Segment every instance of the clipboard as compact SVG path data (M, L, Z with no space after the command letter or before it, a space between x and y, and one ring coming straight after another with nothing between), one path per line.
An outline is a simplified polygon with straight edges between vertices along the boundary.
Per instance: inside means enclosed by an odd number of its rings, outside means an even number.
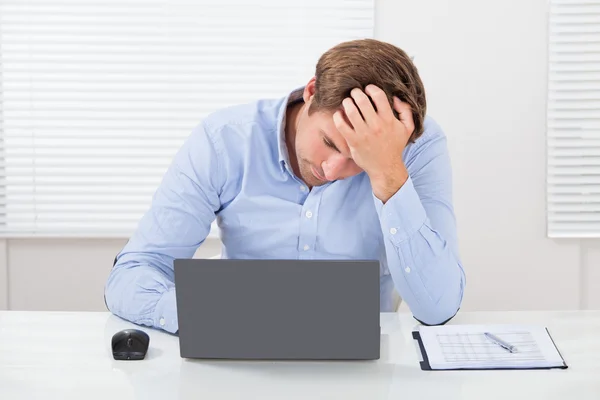
M568 366L546 327L534 326L504 325L447 325L445 326L418 326L412 333L421 370L427 371L446 370L489 370L542 369L567 369ZM516 346L516 352L512 353L488 340L483 333L492 332L508 341L512 341Z

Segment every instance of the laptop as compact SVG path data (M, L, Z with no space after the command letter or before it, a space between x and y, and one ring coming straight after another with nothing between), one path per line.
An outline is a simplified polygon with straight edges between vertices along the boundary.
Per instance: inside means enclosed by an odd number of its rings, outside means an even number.
M182 358L262 360L374 360L380 358L380 306L379 261L335 260L252 260L230 259L175 259L174 266L179 333L180 353Z

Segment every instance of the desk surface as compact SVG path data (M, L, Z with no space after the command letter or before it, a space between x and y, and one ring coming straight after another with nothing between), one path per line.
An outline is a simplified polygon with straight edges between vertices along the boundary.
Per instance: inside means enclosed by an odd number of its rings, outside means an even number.
M177 337L156 330L141 328L151 335L150 349L144 361L114 361L110 352L110 340L114 332L134 325L106 313L18 312L0 312L0 399L35 399L39 398L116 400L121 399L249 399L253 398L268 399L472 399L600 399L600 311L570 312L459 313L451 323L529 323L542 324L548 327L570 368L565 370L509 371L420 371L411 332L416 321L406 314L382 314L382 358L376 361L342 362L193 361L180 359Z

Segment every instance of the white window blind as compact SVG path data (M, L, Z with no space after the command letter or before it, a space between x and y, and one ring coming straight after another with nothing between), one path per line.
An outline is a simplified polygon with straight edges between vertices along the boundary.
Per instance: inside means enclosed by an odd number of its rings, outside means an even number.
M548 235L552 237L600 237L600 0L584 1L550 0L549 45L549 71L547 128L548 158L547 195Z
M0 226L0 236L128 237L150 204L152 196L177 149L202 118L216 109L265 97L279 97L306 83L314 73L315 62L325 50L342 41L373 36L373 0L286 1L212 0L169 1L165 0L0 0Z

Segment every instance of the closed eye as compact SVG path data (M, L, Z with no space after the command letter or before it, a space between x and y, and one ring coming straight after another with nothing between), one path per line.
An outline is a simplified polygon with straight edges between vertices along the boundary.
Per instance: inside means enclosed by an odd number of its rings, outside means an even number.
M340 151L328 138L324 137L323 136L323 141L325 145L334 150L338 152L338 153L342 153Z

